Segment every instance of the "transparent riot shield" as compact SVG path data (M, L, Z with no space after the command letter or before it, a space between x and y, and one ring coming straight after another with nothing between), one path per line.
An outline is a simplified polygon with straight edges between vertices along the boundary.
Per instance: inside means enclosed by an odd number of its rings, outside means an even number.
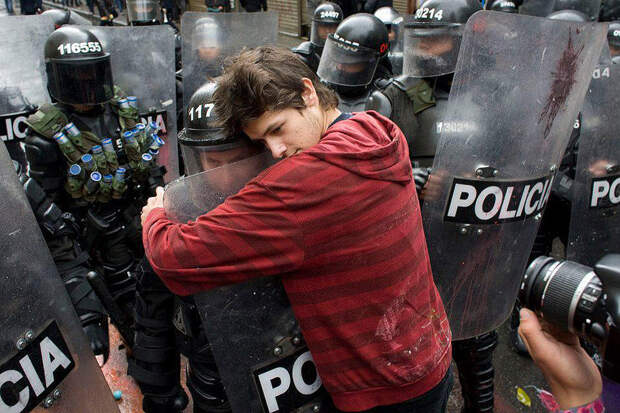
M95 358L39 228L4 144L0 144L0 257L0 300L3 306L0 316L0 329L2 336L0 344L0 412L16 412L31 411L41 405L51 408L50 412L69 412L84 411L86 402L88 412L118 412L114 399Z
M604 28L591 24L569 23L513 14L483 11L472 16L466 26L432 174L423 193L423 218L433 273L449 317L454 339L464 339L490 331L500 325L510 314L542 214L550 193L555 170L566 147L572 125L585 96L590 77L604 42ZM511 37L520 41L507 42Z
M522 5L519 8L519 13L521 14L534 16L545 17L553 11L555 3L555 0L524 0Z
M573 184L573 200L571 208L571 218L567 258L585 265L592 266L606 253L620 253L620 119L617 114L620 103L620 66L615 64L606 64L598 67L594 72L582 112L582 120L575 180Z
M4 39L0 52L1 63L0 68L0 137L5 144L12 159L17 160L25 169L26 165L25 154L21 145L26 136L26 117L36 110L36 105L50 102L50 98L47 92L47 79L45 68L43 47L47 38L52 32L54 28L53 20L48 16L13 16L0 18L0 38Z
M319 407L324 394L322 384L300 330L281 282L277 277L269 277L220 288L196 295L195 299L233 412L312 412ZM226 197L235 193L262 170L274 162L269 152L265 152L241 161L177 180L167 186L164 195L164 207L168 218L183 224L209 211L225 201Z
M111 61L114 83L130 96L135 96L143 123L155 121L161 129L166 144L159 149L158 162L167 167L166 182L179 176L177 136L176 112L175 58L174 51L175 39L173 29L168 25L158 25L156 26L109 27L94 27L90 29L101 41L105 50L111 54Z
M224 61L229 57L237 54L244 48L251 48L260 46L277 44L278 14L272 12L250 13L205 13L187 12L182 15L181 23L183 43L182 50L183 72L183 85L184 107L186 107L193 93L204 83L211 78L217 77L222 73Z

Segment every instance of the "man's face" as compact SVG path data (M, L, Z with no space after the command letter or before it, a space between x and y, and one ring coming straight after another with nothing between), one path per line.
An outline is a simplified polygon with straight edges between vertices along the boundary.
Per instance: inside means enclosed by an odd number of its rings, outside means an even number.
M248 181L255 177L261 171L262 167L259 161L246 161L234 167L214 169L229 164L241 161L257 154L261 150L257 146L244 145L225 151L205 151L200 154L200 161L204 171L213 170L209 174L209 183L211 187L217 191L224 192L228 191L231 187L235 187Z
M441 56L451 51L454 47L453 39L448 36L441 36L437 37L433 36L434 37L422 37L417 44L416 51L419 55L426 56Z
M214 61L220 56L221 50L219 47L210 45L207 45L203 46L198 49L198 53L201 60L208 62L210 62Z
M335 32L337 28L337 24L318 24L317 27L318 34L321 39L326 40L329 34L331 34Z
M366 62L361 62L357 63L337 63L336 66L339 71L349 74L353 74L360 73L366 69L368 65Z

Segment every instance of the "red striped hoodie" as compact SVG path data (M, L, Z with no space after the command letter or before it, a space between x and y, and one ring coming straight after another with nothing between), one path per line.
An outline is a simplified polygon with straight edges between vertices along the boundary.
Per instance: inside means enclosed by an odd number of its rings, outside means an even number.
M436 386L445 375L451 360L451 333L442 303L433 281L416 192L412 177L406 139L394 123L375 112L364 112L331 125L318 144L269 168L214 210L187 224L180 224L167 220L163 209L155 209L149 214L143 229L143 240L150 264L175 294L186 295L263 276L279 274L324 384L339 410L358 411L401 402L419 396Z

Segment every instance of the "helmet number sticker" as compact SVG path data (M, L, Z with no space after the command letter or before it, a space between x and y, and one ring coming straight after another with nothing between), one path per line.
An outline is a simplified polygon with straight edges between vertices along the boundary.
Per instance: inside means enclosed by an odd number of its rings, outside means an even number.
M202 110L202 109L204 105L205 111L205 118L209 118L214 107L214 103L207 103L203 105L200 105L199 105L195 107L191 107L188 113L192 122L194 119L194 111L196 114L196 118L201 120L203 111Z
M93 52L101 52L102 50L101 44L98 42L82 42L80 43L66 43L59 45L57 49L59 50L60 55L71 54L77 54Z
M338 19L339 17L339 13L336 11L321 11L320 13L320 17L321 19L328 18L333 18Z
M423 7L418 9L415 14L415 18L427 19L431 19L442 20L443 16L443 9L436 10L435 8L427 8Z

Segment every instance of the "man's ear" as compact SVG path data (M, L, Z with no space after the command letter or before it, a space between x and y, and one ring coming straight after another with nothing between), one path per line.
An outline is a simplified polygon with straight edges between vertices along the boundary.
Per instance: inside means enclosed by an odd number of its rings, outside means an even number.
M306 106L307 107L318 105L319 102L317 94L312 82L309 78L303 77L302 81L304 85L304 89L301 95L303 99Z

